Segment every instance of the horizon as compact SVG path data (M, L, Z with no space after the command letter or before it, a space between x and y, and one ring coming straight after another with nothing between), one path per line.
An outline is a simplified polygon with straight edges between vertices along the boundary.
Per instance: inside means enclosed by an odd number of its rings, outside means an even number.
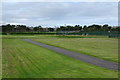
M112 26L108 24L102 24L104 25L97 24L85 25L78 25L80 24L72 25L68 25L66 24L58 26L51 26L53 27L49 26L45 26L47 27L39 25L34 26L30 26L22 24L18 24L19 25L23 25L27 27L36 27L41 26L43 28L58 28L62 26L66 27L69 26L75 27L77 25L81 26L83 28L85 26L89 27L90 26L94 25L98 25L102 27L102 26L107 25L111 27L120 27L118 26ZM0 27L4 25L13 25L17 26L17 24L2 24L1 26L0 24Z

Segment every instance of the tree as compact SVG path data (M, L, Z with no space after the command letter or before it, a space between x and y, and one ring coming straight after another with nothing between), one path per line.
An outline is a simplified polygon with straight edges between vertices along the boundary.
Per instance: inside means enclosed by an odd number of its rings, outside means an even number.
M43 29L40 25L35 27L34 26L33 30L39 32L43 31Z
M4 32L11 33L9 32L14 32L15 26L16 25L12 25L8 24L6 25L2 25L2 31Z
M66 31L73 31L73 26L67 25L66 27Z
M62 31L66 31L66 27L62 26L60 26L60 30Z
M85 24L83 27L83 31L87 31L87 26Z
M48 31L52 32L51 31L53 32L54 30L54 28L48 28Z
M26 32L26 25L17 25L17 30L20 32Z
M43 29L41 25L38 26L39 32L43 31Z
M102 27L104 31L108 31L109 24L108 26L108 24L104 24L106 25L102 25L104 26Z
M39 31L39 27L34 27L33 30L35 31Z
M82 30L82 26L79 25L75 25L75 30Z

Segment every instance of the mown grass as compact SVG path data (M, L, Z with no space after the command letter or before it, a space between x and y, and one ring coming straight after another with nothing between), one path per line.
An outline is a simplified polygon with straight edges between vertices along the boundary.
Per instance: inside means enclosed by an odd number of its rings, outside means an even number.
M41 38L37 39L31 39L38 42L40 42L51 45L64 48L69 50L79 52L85 54L90 55L101 58L112 61L118 62L118 39L116 38L109 38L105 37L99 38L101 37L95 38L91 37L87 38L88 37L82 38L63 38L59 37L61 38L49 38L39 39Z
M2 73L3 71L2 77L5 78L117 78L118 76L118 72L116 71L111 70L95 66L81 61L79 61L70 57L60 54L44 48L38 46L21 40L19 39L3 39L3 44L2 51L3 49L2 56L3 61L2 64Z
M101 58L112 61L118 62L118 39L116 38L109 38L106 36L101 36L91 35L87 36L73 35L63 35L65 36L61 35L18 35L20 36L16 35L5 35L4 34L3 39L25 39L25 38L34 40L35 41L40 42L51 45L64 48L70 50L78 52L85 54L90 55Z
M3 35L2 38L5 39L25 39L23 38L32 39L42 39L55 38L102 38L100 37L104 38L108 38L108 36L101 36L91 35L87 36L75 35L36 35L32 34L34 35Z

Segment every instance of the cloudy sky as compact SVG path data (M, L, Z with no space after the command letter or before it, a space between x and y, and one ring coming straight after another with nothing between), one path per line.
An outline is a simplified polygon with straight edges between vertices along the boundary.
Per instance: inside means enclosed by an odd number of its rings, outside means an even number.
M2 21L0 21L1 22L4 24L10 23L11 24L24 24L30 26L43 25L41 26L47 27L51 26L50 27L63 25L65 24L69 25L73 25L77 24L82 25L101 24L101 25L106 24L108 24L112 26L117 26L118 24L118 3L116 2L3 2L2 5Z

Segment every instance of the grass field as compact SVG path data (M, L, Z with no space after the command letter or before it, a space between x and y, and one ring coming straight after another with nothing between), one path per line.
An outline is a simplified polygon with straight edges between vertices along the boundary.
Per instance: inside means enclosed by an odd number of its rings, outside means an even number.
M67 41L70 41L75 42L76 40L76 42L82 39L85 41L84 39L88 39L89 38L73 38L73 41L71 38L61 38L54 36L38 36L34 35L36 36L3 36L3 44L2 51L3 49L2 58L2 73L3 71L2 77L5 78L117 78L118 76L118 72L113 70L107 69L100 67L95 66L78 60L72 58L58 53L52 51L45 48L43 48L21 40L21 39L26 38L33 39L36 41L45 43L53 45L57 45L57 42L59 42L60 47L65 46L64 48L68 46L69 49L73 45L73 49L75 45L75 44L78 46L76 43L70 45L70 42ZM116 39L110 39L111 42L112 41L113 41L112 45ZM109 40L108 38L105 38L106 42L110 41ZM92 41L94 40L89 40L94 38L91 38L88 40ZM83 44L85 44L84 42ZM75 39L75 41L74 40Z
M90 55L101 58L112 61L118 62L118 39L116 38L109 38L105 37L99 38L100 37L95 38L95 36L93 37L87 37L83 38L71 37L65 38L63 35L63 38L59 37L61 38L56 37L58 38L46 38L32 39L33 40L39 42L40 42L51 45L64 48L69 50L78 52Z

